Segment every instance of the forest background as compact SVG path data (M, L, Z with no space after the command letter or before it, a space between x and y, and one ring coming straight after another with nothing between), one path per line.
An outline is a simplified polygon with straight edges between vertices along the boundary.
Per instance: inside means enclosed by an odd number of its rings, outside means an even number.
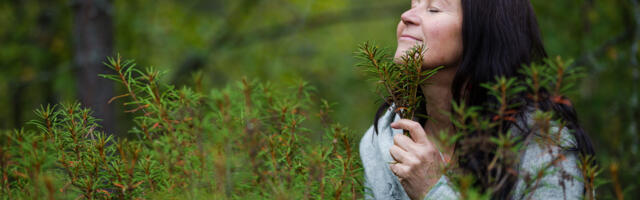
M354 66L358 61L353 54L364 41L376 41L380 46L395 48L395 32L400 14L410 6L408 1L356 0L167 0L160 1L140 0L5 0L0 2L0 115L0 130L9 130L22 127L30 120L36 118L33 110L43 105L78 100L92 108L108 133L123 137L133 124L128 113L119 111L117 104L106 104L106 100L124 91L111 81L98 77L102 73L110 73L103 64L107 57L120 53L123 57L135 59L139 67L152 66L167 73L161 81L179 86L190 85L194 72L202 73L204 90L223 87L245 78L287 86L303 80L316 89L315 96L334 103L332 117L338 122L351 128L356 138L361 136L372 123L374 111L381 102L374 91L374 84ZM578 91L570 96L577 110L581 123L594 142L598 161L604 169L602 175L617 184L605 183L598 191L599 196L614 196L617 188L622 189L627 197L640 196L639 131L640 109L638 105L639 82L640 6L637 0L578 0L550 1L532 0L549 55L575 59L577 65L585 67L586 75L579 84ZM619 170L616 178L611 180L611 172L614 167Z

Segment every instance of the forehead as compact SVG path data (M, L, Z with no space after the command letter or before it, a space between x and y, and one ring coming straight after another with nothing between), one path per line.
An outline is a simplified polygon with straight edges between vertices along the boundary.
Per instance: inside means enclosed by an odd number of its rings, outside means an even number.
M443 3L447 5L451 4L451 1L450 3L451 0L428 0L434 2L438 2Z
M461 2L461 0L428 0L426 1L431 1L432 3L436 3L440 4L444 6L459 6Z
M460 2L460 0L411 0L411 2L416 2L414 3L420 2L424 2L428 4L433 4L435 3L448 6L452 6L454 2Z

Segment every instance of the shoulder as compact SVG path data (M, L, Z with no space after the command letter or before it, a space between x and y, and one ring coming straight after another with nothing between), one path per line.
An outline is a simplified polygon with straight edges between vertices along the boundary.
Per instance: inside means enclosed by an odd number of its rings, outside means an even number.
M557 148L561 148L567 150L576 150L578 145L575 137L572 133L573 130L569 129L564 122L550 119L549 114L533 110L532 108L528 108L511 128L512 136L520 137L524 143L526 148L530 148L536 146L544 146Z
M582 175L578 165L579 160L576 140L570 129L565 126L560 122L549 121L548 123L540 123L540 113L532 112L527 112L525 116L526 123L519 123L519 125L527 124L527 127L513 131L515 135L522 137L522 148L520 152L518 170L518 179L515 190L514 198L553 199L581 199L583 191Z

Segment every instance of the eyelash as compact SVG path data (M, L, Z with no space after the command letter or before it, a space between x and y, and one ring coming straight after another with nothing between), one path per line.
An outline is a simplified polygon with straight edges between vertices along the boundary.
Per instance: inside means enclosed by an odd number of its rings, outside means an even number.
M441 11L435 8L428 8L427 11L433 13L437 13Z

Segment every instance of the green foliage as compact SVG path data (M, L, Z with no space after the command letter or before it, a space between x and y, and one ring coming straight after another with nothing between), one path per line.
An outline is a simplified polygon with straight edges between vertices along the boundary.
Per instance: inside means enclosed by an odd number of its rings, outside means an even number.
M326 101L317 102L312 97L314 89L302 81L285 90L277 90L269 83L263 84L245 79L223 89L204 93L199 86L201 75L194 74L195 90L188 87L177 88L159 81L163 73L151 68L141 71L132 60L122 61L119 55L105 63L114 73L100 76L121 83L125 93L114 97L108 102L122 104L124 111L133 115L134 126L123 137L116 137L102 132L90 110L75 102L44 106L34 112L39 118L30 122L36 129L9 131L2 132L1 164L3 177L2 191L7 199L27 199L45 196L54 199L84 198L89 199L180 198L213 198L233 199L256 198L279 199L350 199L363 197L362 169L354 136L350 130L331 120L332 105ZM440 139L450 145L459 142L457 153L462 154L469 151L491 151L487 170L495 172L486 177L461 172L453 164L443 169L463 199L488 199L504 181L515 176L527 177L525 194L535 191L543 177L558 172L552 164L564 158L558 157L535 173L512 174L524 145L534 141L552 148L560 144L560 132L566 125L553 112L535 107L531 114L533 121L527 129L538 136L523 138L502 126L516 121L517 109L525 106L519 98L522 93L534 103L547 99L556 104L570 104L562 94L571 90L571 84L564 84L569 80L574 81L579 73L559 59L523 67L524 79L497 77L494 82L482 84L498 104L482 107L453 102L450 117L456 129L454 135L439 133ZM369 70L380 79L380 84L391 91L385 95L397 95L388 99L390 103L400 102L413 108L420 102L415 92L438 68L423 73L418 66L422 62L420 56L405 56L403 64L393 64L384 53L365 43L360 52L371 62ZM593 157L586 156L578 162L583 178L574 178L585 183L586 198L592 199L593 190L607 182L597 176L604 170L593 163ZM304 124L309 117L319 117L324 127L316 132ZM489 188L483 189L473 184L479 177L488 181ZM309 140L311 134L323 134L320 142ZM423 50L418 46L406 55L416 55ZM312 105L320 105L319 112L311 115ZM565 177L565 182L574 177ZM492 113L487 117L483 113Z
M278 84L301 78L317 88L316 94L336 103L333 108L336 121L347 124L357 133L362 133L372 123L369 116L362 117L362 113L373 113L379 102L373 102L373 87L349 67L358 61L348 54L364 40L376 40L383 46L395 46L395 30L400 14L410 7L406 1L393 2L380 0L290 0L278 1L222 0L218 1L198 0L179 1L113 0L114 49L135 58L142 66L156 66L159 70L168 72L160 82L170 82L178 88L188 83L192 70L199 70L204 78L194 91L208 91L212 87L220 88L235 83L243 76L254 77ZM585 66L585 79L574 82L577 90L569 93L583 127L595 143L598 160L605 169L602 176L619 179L620 185L606 184L598 193L599 199L611 199L638 196L640 189L637 179L640 173L637 126L639 109L633 103L638 93L637 65L638 53L632 50L638 39L635 35L638 6L631 1L599 1L569 0L551 4L545 1L532 1L548 54L576 58L575 63ZM76 99L75 79L83 78L74 76L73 58L73 2L58 0L0 1L0 40L4 48L0 48L0 95L0 129L6 130L20 128L28 121L37 117L33 110L43 104L55 104ZM131 119L136 114L119 112L117 133L124 136L134 124ZM315 124L315 118L306 120ZM320 138L316 134L309 138ZM619 170L611 170L614 165Z
M121 61L119 56L106 63L116 73L102 76L121 83L126 90L125 94L114 97L111 102L121 103L127 112L132 113L135 125L127 134L117 138L102 132L90 110L82 107L79 103L64 103L59 105L42 107L34 112L39 118L30 122L37 128L32 131L3 132L1 152L3 181L2 186L3 199L28 199L48 196L52 198L119 199L149 198L244 199L262 198L275 199L325 198L340 199L361 197L363 189L359 178L363 175L355 141L350 130L329 120L330 107L326 100L320 113L313 115L310 111L315 101L310 97L314 89L303 82L286 90L275 90L269 83L263 84L245 79L237 84L205 93L186 87L178 89L171 85L162 84L157 81L162 74L154 69L138 70L133 61ZM326 122L323 129L314 132L306 127L305 120L310 117L321 117ZM318 132L324 135L321 141L310 141L309 135Z

